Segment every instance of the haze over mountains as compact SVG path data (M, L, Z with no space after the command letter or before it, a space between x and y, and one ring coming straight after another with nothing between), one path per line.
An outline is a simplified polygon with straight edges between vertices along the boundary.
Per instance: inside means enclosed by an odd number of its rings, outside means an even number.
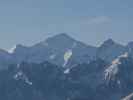
M2 63L2 67L5 61L6 65L8 63L19 63L24 61L29 62L35 62L40 63L38 62L48 61L56 64L61 66L65 66L73 64L78 62L79 63L88 62L97 58L100 58L107 61L111 61L118 56L126 52L132 53L133 47L133 43L131 42L125 46L122 45L115 42L111 39L106 40L102 45L98 47L90 46L86 44L76 40L72 38L66 34L65 33L61 33L61 34L56 35L47 39L46 40L29 47L24 46L20 44L17 45L7 52L8 51L1 50L0 53L0 59L1 59L0 63Z
M20 44L15 46L11 51L0 50L0 97L1 100L120 100L125 97L126 97L124 100L128 100L129 99L125 99L133 93L133 78L132 80L133 74L133 43L131 42L124 46L116 42L111 39L106 40L102 45L98 47L90 46L72 38L66 34L62 33L46 39L46 40L29 47L24 46Z

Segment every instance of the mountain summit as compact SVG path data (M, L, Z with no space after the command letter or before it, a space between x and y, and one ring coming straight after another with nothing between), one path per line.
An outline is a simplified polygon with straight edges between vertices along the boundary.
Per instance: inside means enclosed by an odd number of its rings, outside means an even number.
M89 62L89 60L94 58L96 53L96 47L90 46L87 45L81 42L74 39L68 35L64 33L63 33L56 35L52 37L47 38L47 39L36 44L30 47L26 47L21 45L14 46L16 47L12 49L12 53L11 54L13 59L15 63L19 63L24 61L29 62L34 62L39 63L44 61L48 61L56 64L62 66L70 66L78 62L82 63L85 62Z
M48 42L52 41L50 40L57 41L58 39L59 43L61 41L66 41L67 42L71 41L71 42L76 40L74 39L65 33L61 33L59 34L58 34L52 37L50 37L45 40Z
M113 42L113 39L109 38L111 39L107 39L106 42L105 40L101 46L111 46L115 44L116 44L114 40Z
M48 46L54 48L63 49L67 47L68 48L72 47L75 42L77 42L77 41L65 33L60 33L62 34L58 34L54 36L50 37L43 41L42 41L36 45L41 45Z
M126 46L124 46L120 44L117 43L111 39L109 39L103 42L103 44L99 47L90 46L86 44L76 40L67 34L66 33L62 33L48 38L32 46L28 47L24 46L20 44L11 49L9 53L5 54L10 56L10 62L13 63L20 63L24 61L27 62L34 62L39 63L44 61L48 61L56 64L62 66L71 66L77 63L84 63L82 62L88 63L92 60L99 58L107 61L110 62L119 56L126 52L128 52L132 53L133 51L131 43ZM7 60L4 60L4 57L0 58L3 59L0 61L7 62ZM1 57L1 53L0 55Z
M76 40L65 33L63 33L47 38L47 39L29 47L24 46L20 44L15 46L9 53L3 50L0 50L0 99L5 100L45 100L43 99L52 100L119 100L127 95L133 91L133 77L132 79L133 73L133 46L132 42L125 46L121 45L122 44L117 43L111 39L106 40L100 47L96 47L90 46L86 44Z
M111 61L120 55L121 55L129 50L124 46L120 44L117 43L111 39L106 40L100 47L99 47L97 51L97 55L98 57L103 59L104 60Z

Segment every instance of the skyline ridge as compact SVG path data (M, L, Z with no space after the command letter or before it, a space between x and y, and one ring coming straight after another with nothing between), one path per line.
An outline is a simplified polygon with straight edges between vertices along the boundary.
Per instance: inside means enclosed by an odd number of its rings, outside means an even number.
M32 45L27 45L29 46L20 43L18 44L14 44L16 45L12 46L12 48L5 50L7 49L1 48L0 49L3 50L4 50L8 52L9 51L12 49L17 47L18 46L25 47L29 48L27 47L31 47L35 45L39 44L43 42L47 42L47 40L51 40L55 38L64 38L68 39L68 38L74 41L77 41L82 43L88 46L96 47L97 48L101 46L105 43L113 42L114 44L118 44L123 46L127 46L133 44L133 41L130 41L125 44L120 43L115 41L114 39L110 38L103 40L102 43L97 46L92 44L86 43L83 41L77 39L72 36L68 35L70 34L64 33L59 33L48 37L43 40L39 41L41 42L36 42L36 43Z

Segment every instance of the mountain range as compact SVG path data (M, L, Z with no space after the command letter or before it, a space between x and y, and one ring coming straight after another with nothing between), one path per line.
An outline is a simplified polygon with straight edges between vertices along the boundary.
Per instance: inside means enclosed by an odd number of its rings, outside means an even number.
M63 33L47 38L47 39L29 47L21 45L22 44L17 45L8 51L0 49L0 100L132 100L133 86L133 78L132 80L133 74L133 41L124 46L116 42L111 39L106 40L103 44L98 47L90 46L86 44L76 40L64 33Z
M3 67L3 65L7 66L7 64L20 63L25 61L28 62L34 62L39 63L44 61L48 61L57 65L59 65L65 67L71 66L78 63L88 62L88 63L92 60L99 58L100 58L109 62L111 61L120 55L121 55L126 52L133 53L133 42L128 43L126 46L124 46L115 42L111 39L106 40L103 44L98 47L92 46L90 46L86 44L76 40L64 33L63 33L50 37L43 41L32 46L27 47L20 44L17 45L10 50L8 51L0 49L0 66Z

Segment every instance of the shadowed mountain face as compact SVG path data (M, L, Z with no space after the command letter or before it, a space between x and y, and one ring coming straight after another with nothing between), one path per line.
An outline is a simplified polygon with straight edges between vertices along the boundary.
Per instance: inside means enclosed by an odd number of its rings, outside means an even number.
M57 35L53 37L48 38L44 41L41 41L41 42L34 45L30 47L26 47L21 45L16 45L16 47L10 51L12 53L10 53L13 60L13 63L19 63L24 61L29 62L34 62L39 63L44 61L48 61L64 67L73 65L74 64L78 63L89 62L89 60L91 60L95 58L96 51L96 47L90 46L87 45L74 39L67 35L63 33L58 35Z
M131 93L131 94L122 99L123 100L133 100L133 93Z
M128 95L133 92L133 85L132 87L133 81L132 77L133 75L133 44L131 41L128 45L124 46L115 42L111 39L109 39L102 44L101 46L97 47L89 46L79 41L78 41L63 33L61 34L47 38L46 40L29 47L24 46L20 44L11 49L10 52L5 51L0 49L0 100L120 100Z
M133 51L132 41L126 46L121 45L115 42L111 39L109 39L103 43L100 47L97 47L89 46L81 42L76 40L64 33L61 34L59 34L52 37L47 38L46 40L29 47L24 46L19 44L20 45L17 45L9 51L9 53L3 50L1 51L0 56L2 60L1 59L0 63L4 62L11 63L20 63L24 61L29 62L33 62L40 63L44 61L48 61L57 65L65 67L69 67L74 65L78 63L89 63L90 61L95 59L98 58L105 60L109 62L116 58L118 56L126 52L130 52L131 55Z
M62 67L57 66L48 62L38 63L28 63L24 62L20 64L15 64L11 65L6 69L0 71L0 99L5 100L59 100L120 100L124 97L133 92L133 85L132 87L133 81L132 77L133 73L133 59L128 56L126 54L118 57L110 64L100 59L95 60L90 62L89 64L85 63L81 64L78 64L71 68L67 69L65 69ZM66 70L70 70L66 72Z
M8 69L0 71L0 79L1 77L0 84L0 99L5 100L53 100L87 100L89 99L94 100L95 86L97 87L98 85L102 83L101 81L98 77L102 79L102 76L97 76L104 73L101 72L104 70L105 63L101 60L98 61L95 61L90 64L82 64L78 65L74 68L71 69L69 74L64 74L64 69L55 65L45 62L39 64L31 63L23 63L16 65L11 65ZM99 74L95 75L95 70L100 70ZM95 83L95 82L95 81L100 81L101 82ZM94 76L95 77L97 77L97 79L95 80ZM97 64L94 63L98 62L97 63ZM99 64L99 66L96 65Z
M0 69L7 68L9 64L12 64L12 58L11 54L8 53L8 52L1 49L0 50Z
M98 57L102 59L107 61L111 61L114 60L117 56L121 55L126 52L128 52L128 48L127 48L122 45L116 43L111 39L106 40L98 49L97 52L97 57Z

